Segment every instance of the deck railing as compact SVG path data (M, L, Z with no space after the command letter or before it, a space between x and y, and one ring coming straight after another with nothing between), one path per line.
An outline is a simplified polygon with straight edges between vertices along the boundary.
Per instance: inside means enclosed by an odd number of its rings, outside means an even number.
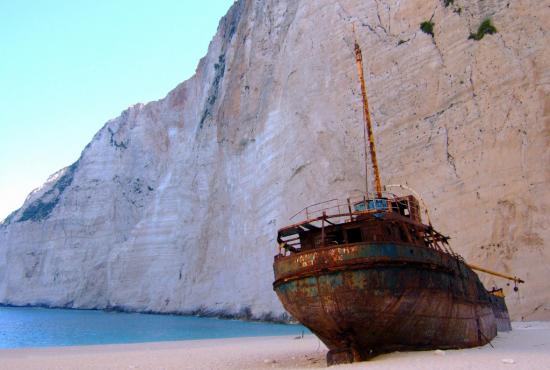
M421 209L419 205L410 201L408 197L399 197L392 193L384 192L381 198L371 194L348 198L344 200L338 199L334 199L309 205L290 217L291 221L304 220L302 221L315 220L321 218L350 218L357 215L372 213L389 212L399 212L400 207L407 212L418 215L419 221L421 220ZM335 220L341 222L344 220ZM392 207L392 205L398 208Z
M281 230L290 230L287 234L279 238L279 253L284 256L291 251L297 251L301 249L300 239L296 233L299 228L316 228L322 230L322 239L325 239L324 230L327 226L351 221L362 215L394 212L409 217L415 228L421 225L421 233L425 246L453 256L462 261L462 257L453 251L448 244L448 238L434 230L432 226L422 224L421 207L417 199L413 196L399 196L385 191L380 198L373 194L366 194L361 196L351 197L344 200L334 199L309 205L292 216L290 220L299 221Z

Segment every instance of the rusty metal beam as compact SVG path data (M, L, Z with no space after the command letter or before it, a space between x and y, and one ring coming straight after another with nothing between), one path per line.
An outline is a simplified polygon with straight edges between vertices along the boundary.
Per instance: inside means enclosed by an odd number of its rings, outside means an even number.
M369 146L371 159L375 178L374 180L376 193L378 198L382 198L382 189L379 170L376 153L374 137L368 103L366 87L363 71L362 54L359 44L355 40L355 51L357 68L359 76L363 101L363 113L368 134Z
M513 276L493 271L487 269L476 265L471 264L467 264L467 266L474 270L480 271L486 273L496 276L504 278L515 282L516 283L525 283L525 281L515 276Z

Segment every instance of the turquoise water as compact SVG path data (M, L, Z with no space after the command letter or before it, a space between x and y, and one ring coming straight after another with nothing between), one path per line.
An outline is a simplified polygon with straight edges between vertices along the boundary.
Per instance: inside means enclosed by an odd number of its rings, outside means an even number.
M0 348L59 346L103 344L180 340L264 336L292 335L296 336L308 331L303 326L239 321L187 316L163 315L109 312L90 310L53 309L45 308L22 308L0 307Z

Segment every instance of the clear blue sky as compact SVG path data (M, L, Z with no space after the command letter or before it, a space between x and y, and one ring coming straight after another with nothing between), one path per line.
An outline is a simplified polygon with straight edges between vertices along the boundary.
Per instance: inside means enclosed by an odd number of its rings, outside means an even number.
M0 0L0 220L21 205L29 192L43 183L49 175L75 161L84 147L107 120L117 116L130 105L162 98L179 83L192 76L200 58L205 55L210 41L215 33L219 21L234 1L230 0L193 1L189 0L163 0L149 1L109 0L84 1L78 0L40 0L18 1Z

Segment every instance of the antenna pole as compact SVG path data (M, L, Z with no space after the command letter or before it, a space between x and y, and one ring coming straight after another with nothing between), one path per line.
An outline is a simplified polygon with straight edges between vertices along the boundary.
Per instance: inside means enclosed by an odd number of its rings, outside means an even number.
M369 175L368 164L367 138L367 130L366 125L363 125L364 156L365 174L365 185L366 197L368 200L369 196L369 183L368 179ZM352 30L355 42L356 46L357 44L355 30L355 25L353 22L352 26ZM357 55L356 58L357 60Z
M363 101L363 114L368 135L370 152L375 179L375 190L378 198L382 198L382 189L376 153L375 146L374 137L368 103L366 88L363 72L362 53L357 40L355 40L355 51L357 68L361 85L361 89ZM368 182L367 184L367 193L368 191ZM365 155L365 163L367 161Z

